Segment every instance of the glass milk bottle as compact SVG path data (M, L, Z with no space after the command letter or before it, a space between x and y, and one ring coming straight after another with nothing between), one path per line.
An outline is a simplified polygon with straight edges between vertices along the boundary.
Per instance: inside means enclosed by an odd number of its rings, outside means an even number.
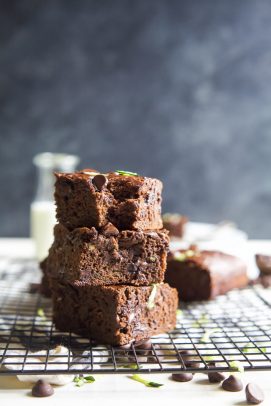
M41 153L34 157L33 162L38 171L38 182L36 195L34 200L31 204L30 223L30 227L31 237L35 243L36 257L38 261L42 261L47 255L50 247L53 241L53 229L56 222L54 196L54 172L73 172L79 161L78 157L74 155L47 153Z

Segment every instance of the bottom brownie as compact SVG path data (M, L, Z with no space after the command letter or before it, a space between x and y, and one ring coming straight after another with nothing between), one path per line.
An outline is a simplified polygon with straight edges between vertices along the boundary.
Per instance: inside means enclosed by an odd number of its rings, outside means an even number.
M40 293L46 297L51 297L51 291L48 274L47 271L47 258L45 258L40 264L40 268L42 272L42 276L40 289Z
M125 285L113 286L95 286L79 283L72 284L55 284L53 290L53 319L57 328L63 331L70 331L91 338L100 343L116 345L123 345L135 341L135 342L147 339L153 335L167 332L173 329L176 323L176 312L178 305L178 295L176 289L172 288L167 284L162 283L151 286L138 287Z

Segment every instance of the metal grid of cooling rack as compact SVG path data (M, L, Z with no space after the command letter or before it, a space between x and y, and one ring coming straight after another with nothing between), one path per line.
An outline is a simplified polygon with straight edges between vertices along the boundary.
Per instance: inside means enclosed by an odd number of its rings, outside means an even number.
M171 373L178 371L200 372L216 370L226 371L241 367L248 370L271 370L271 311L270 304L260 288L251 287L240 291L234 291L213 301L182 305L179 313L176 329L170 333L153 337L151 349L147 351L133 345L128 349L94 344L89 340L70 333L61 332L56 330L51 320L52 313L50 300L44 298L37 293L30 293L28 284L39 280L40 276L37 264L30 260L11 260L0 258L0 374L61 374L108 373L161 372ZM182 351L190 351L188 355Z

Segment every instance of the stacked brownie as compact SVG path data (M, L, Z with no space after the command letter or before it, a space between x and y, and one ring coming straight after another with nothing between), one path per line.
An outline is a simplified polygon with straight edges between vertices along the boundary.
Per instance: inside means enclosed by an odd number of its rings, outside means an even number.
M177 291L163 281L166 268L169 239L167 231L162 229L161 208L161 198L162 184L159 180L139 176L133 173L120 171L104 174L91 169L87 169L76 173L56 173L55 195L58 222L54 231L55 239L48 256L41 266L44 274L42 283L43 293L53 296L53 316L56 327L64 331L70 331L87 336L100 342L116 345L124 345L132 341L139 341L147 339L152 335L162 333L172 329L175 325L178 300Z

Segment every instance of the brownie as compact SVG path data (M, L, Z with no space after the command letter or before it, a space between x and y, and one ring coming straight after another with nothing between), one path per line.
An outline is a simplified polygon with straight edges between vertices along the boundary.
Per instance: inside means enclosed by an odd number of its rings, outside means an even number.
M240 259L231 255L216 251L203 251L181 250L169 254L167 263L168 263L165 277L165 281L178 290L181 300L185 301L204 300L214 299L217 295L226 293L232 289L245 287L248 283L246 264Z
M160 229L163 227L161 215L161 200L162 182L156 179L139 176L135 174L113 172L105 174L101 174L91 169L73 173L56 173L55 194L55 199L57 207L56 213L58 221L70 230L80 227L92 227L99 228L110 222L120 230L137 230Z
M182 238L184 233L185 226L188 221L188 218L182 215L175 213L165 213L162 217L163 223L163 227L169 231L169 236L172 237Z
M40 268L42 272L42 277L40 287L40 293L46 297L51 297L50 279L47 270L47 256L40 264Z
M171 288L168 284L159 284L152 286L139 287L131 286L94 286L78 282L71 284L56 284L53 288L53 318L56 328L62 331L68 331L85 336L105 344L120 345L124 345L133 341L137 342L142 340L146 340L153 335L167 332L175 328L176 320L176 312L178 304L178 295L176 289Z
M67 230L63 225L57 224L54 231L55 237L54 242L49 251L49 255L42 265L45 280L42 284L46 283L48 275L52 280L57 279L66 282L73 282L77 281L86 282L92 285L115 285L119 284L148 285L164 281L164 275L166 268L166 262L169 240L167 230L135 231L128 230L119 232L112 224L108 224L98 232L93 226L91 229L85 227L75 229L72 231Z

